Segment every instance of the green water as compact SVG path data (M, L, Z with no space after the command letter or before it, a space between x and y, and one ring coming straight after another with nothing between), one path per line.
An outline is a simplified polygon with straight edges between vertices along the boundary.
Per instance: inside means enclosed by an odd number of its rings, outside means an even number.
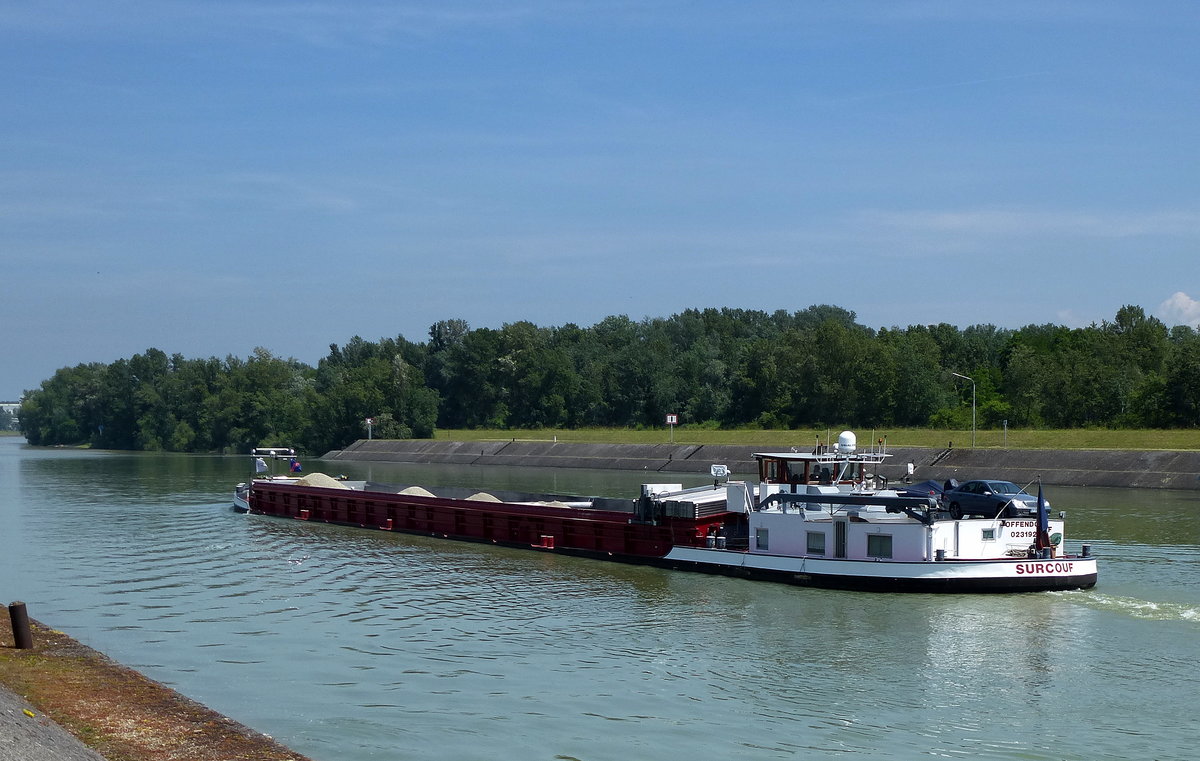
M1004 596L893 595L815 590L236 514L228 509L232 485L246 476L247 459L28 449L17 439L0 439L0 595L25 600L33 616L320 761L380 759L579 759L583 761L818 758L1193 759L1197 742L1193 707L1200 690L1200 493L1060 488L1046 492L1056 510L1067 510L1070 541L1089 541L1102 560L1100 584L1092 591ZM308 462L306 467L375 480L628 496L644 481L665 480L641 473ZM687 485L704 479L667 476Z

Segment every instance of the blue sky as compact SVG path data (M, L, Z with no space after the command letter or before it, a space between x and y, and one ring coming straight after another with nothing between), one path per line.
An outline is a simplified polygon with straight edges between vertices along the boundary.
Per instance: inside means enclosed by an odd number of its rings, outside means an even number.
M116 360L153 347L190 357L246 356L257 346L312 363L353 336L424 338L432 322L455 317L484 328L524 319L543 325L592 324L609 315L666 316L694 306L785 310L835 303L872 328L928 323L1085 326L1136 304L1170 324L1200 324L1200 3L1151 1L851 2L544 0L405 2L206 0L0 2L0 227L1 399L15 399L65 365Z

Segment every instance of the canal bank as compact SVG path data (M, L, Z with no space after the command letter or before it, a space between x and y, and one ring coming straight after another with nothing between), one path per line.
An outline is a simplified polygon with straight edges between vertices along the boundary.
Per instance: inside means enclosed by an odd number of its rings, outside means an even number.
M985 478L1008 480L1023 485L1041 480L1045 485L1200 490L1200 452L1160 450L1133 451L1113 450L1010 450L996 449L895 447L887 450L891 457L880 473L893 483L906 477L911 463L913 481ZM727 465L735 475L748 475L755 472L754 452L770 451L770 448L737 445L623 444L514 440L504 441L359 440L344 449L324 454L322 460L344 461L634 470L662 473L707 474L712 463Z
M257 761L305 761L309 759L135 671L121 665L63 633L31 620L32 649L17 649L8 616L0 624L0 761L102 761L110 758L125 761L225 761L248 758Z

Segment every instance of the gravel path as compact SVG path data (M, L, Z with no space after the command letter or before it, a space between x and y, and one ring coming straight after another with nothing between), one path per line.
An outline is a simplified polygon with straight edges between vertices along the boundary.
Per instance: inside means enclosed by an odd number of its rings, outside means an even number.
M23 699L5 687L0 686L0 761L104 761L103 757L87 747L80 741L57 724L39 713Z

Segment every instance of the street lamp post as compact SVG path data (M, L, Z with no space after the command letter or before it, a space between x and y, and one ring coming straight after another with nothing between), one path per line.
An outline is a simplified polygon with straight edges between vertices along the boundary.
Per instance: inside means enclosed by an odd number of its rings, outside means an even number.
M972 383L972 448L975 448L976 442L976 385L974 379L958 373L950 372L953 376L967 380Z

